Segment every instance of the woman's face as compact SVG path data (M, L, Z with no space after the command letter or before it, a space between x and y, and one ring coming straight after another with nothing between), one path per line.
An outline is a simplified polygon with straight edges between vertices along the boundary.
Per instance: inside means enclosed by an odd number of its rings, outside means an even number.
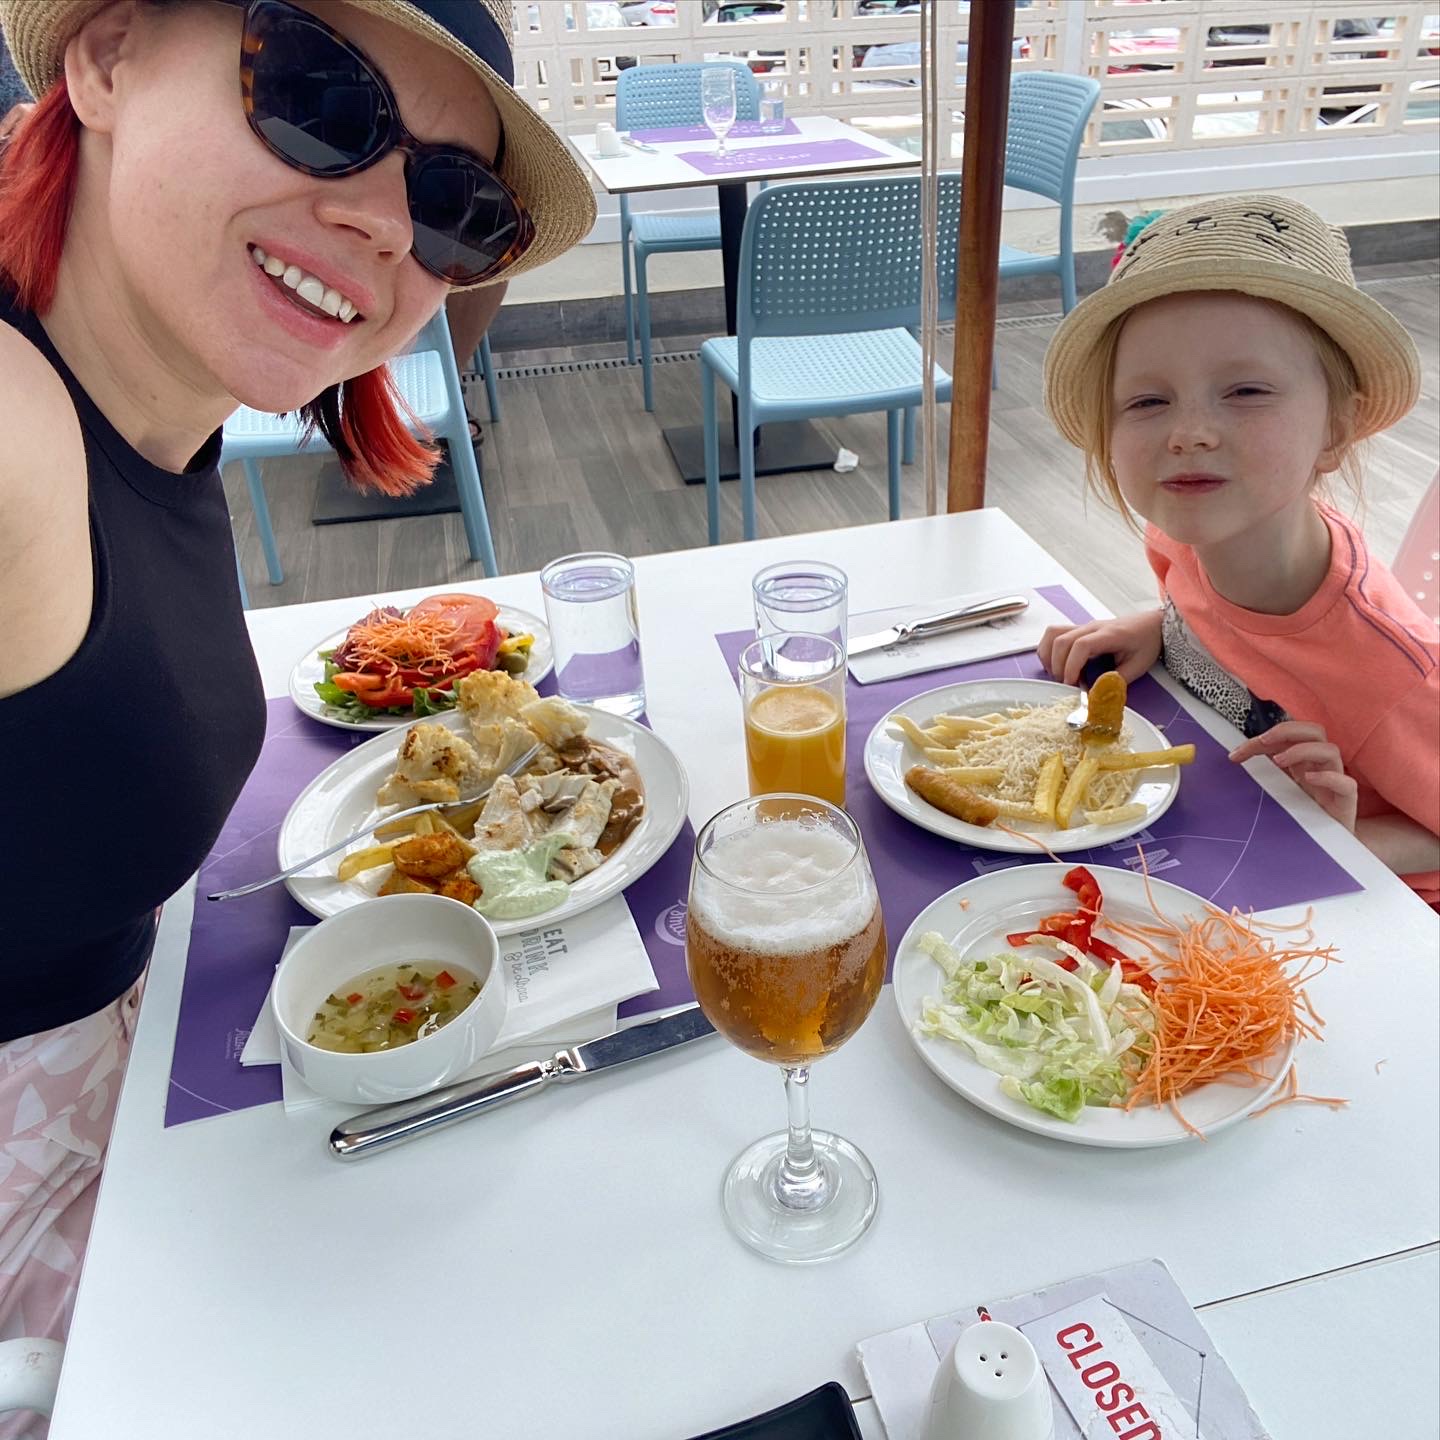
M441 304L448 287L414 260L402 155L395 151L365 171L339 179L316 179L291 168L254 137L243 114L239 78L242 14L236 8L212 3L137 8L116 43L108 133L108 219L125 309L165 365L181 366L252 408L273 412L295 409L331 385L370 370L403 349ZM332 3L308 6L365 53L391 84L405 126L423 142L459 144L490 160L501 135L498 112L470 68L438 47L365 11ZM320 312L258 263L256 249L339 293L350 321Z

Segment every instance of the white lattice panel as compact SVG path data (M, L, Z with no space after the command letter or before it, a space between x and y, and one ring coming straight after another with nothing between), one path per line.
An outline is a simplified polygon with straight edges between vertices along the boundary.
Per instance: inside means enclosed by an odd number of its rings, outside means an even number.
M1235 5L1218 0L1037 0L1016 11L1015 71L1035 68L1093 74L1103 82L1103 106L1087 138L1086 154L1119 154L1241 145L1280 138L1315 140L1376 132L1433 133L1440 44L1433 20L1440 0L1388 0L1381 17L1336 0L1257 0ZM783 19L720 24L706 21L707 0L675 0L675 24L614 25L620 7L577 0L516 0L519 85L560 130L581 132L612 116L617 60L632 57L642 65L733 54L783 81L792 113L826 113L880 130L896 142L919 144L918 69L902 52L883 52L897 64L861 66L866 49L918 42L917 15L862 16L854 0L786 0ZM942 67L942 146L953 155L962 121L965 66L957 59ZM958 57L968 37L968 8L953 0L935 0L940 6L940 55ZM1356 18L1379 26L1379 34L1346 33Z

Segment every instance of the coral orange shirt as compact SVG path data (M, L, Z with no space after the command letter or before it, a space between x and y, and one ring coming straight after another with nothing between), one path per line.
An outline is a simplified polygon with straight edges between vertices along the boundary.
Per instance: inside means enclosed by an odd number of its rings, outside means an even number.
M1401 812L1433 833L1440 834L1440 635L1385 567L1371 556L1358 529L1335 510L1317 506L1331 531L1331 566L1318 591L1293 615L1260 614L1237 606L1214 592L1192 549L1147 526L1146 551L1164 598L1164 664L1173 676L1250 737L1288 718L1318 723L1341 752L1346 770L1357 781L1359 817ZM1402 877L1428 902L1440 902L1440 870Z

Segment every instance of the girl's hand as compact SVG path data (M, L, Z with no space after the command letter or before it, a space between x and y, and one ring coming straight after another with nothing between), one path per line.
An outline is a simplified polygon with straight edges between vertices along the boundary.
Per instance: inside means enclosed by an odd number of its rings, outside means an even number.
M1233 762L1240 763L1257 755L1267 755L1328 813L1351 831L1355 830L1358 792L1356 780L1347 774L1338 748L1327 739L1324 729L1318 724L1292 720L1277 724L1263 734L1247 740L1229 753Z
M1162 612L1157 609L1114 619L1094 621L1078 626L1052 626L1045 631L1037 648L1040 660L1057 680L1069 685L1078 685L1085 664L1095 655L1114 654L1117 670L1127 682L1132 682L1147 672L1158 660L1162 649Z

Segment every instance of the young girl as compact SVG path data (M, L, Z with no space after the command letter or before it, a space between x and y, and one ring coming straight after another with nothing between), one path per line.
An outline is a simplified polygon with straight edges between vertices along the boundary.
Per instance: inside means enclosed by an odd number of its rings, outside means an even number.
M260 749L266 708L240 605L228 513L216 466L222 421L242 403L271 412L303 410L334 446L353 480L395 493L426 481L435 456L405 429L382 362L404 349L451 291L495 283L556 255L583 237L594 220L593 194L562 141L513 91L509 0L322 0L0 0L0 22L16 64L38 101L0 154L0 740L5 764L0 866L0 1335L63 1336L128 1042L135 988L151 951L157 908L191 876L214 841Z
M1046 405L1062 434L1085 451L1089 482L1128 515L1144 517L1147 555L1160 584L1162 606L1139 614L1047 631L1039 655L1056 678L1073 685L1089 657L1110 652L1126 679L1135 679L1161 658L1171 674L1249 737L1230 754L1235 762L1266 754L1432 904L1440 900L1440 676L1436 629L1368 549L1357 527L1319 497L1325 476L1354 478L1356 446L1400 419L1419 397L1419 360L1412 340L1396 319L1355 287L1344 238L1294 199L1252 194L1206 202L1163 215L1134 239L1105 289L1087 298L1063 322L1047 351Z

